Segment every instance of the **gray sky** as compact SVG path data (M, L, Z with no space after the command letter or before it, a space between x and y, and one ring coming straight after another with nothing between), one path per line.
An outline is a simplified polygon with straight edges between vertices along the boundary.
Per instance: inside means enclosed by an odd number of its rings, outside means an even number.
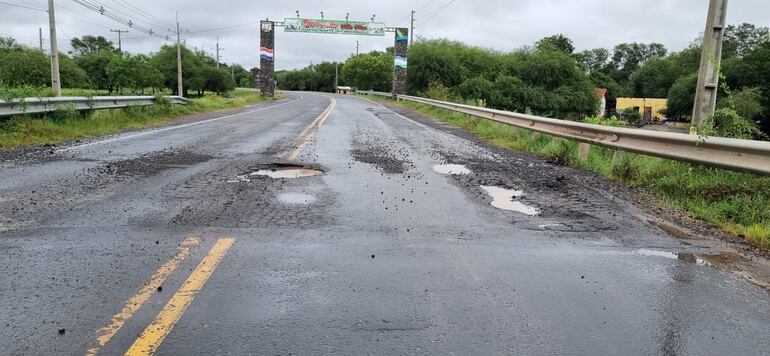
M327 18L341 19L349 12L352 20L367 20L374 14L389 26L409 26L409 10L416 9L416 36L427 38L446 38L504 51L530 44L545 36L562 33L572 38L578 49L601 47L610 48L621 42L661 42L670 50L682 49L704 30L708 0L475 0L414 0L410 1L396 0L366 3L362 1L232 0L83 0L99 5L123 18L165 34L167 30L157 22L174 23L175 9L180 11L181 26L197 33L184 36L190 45L214 52L217 35L225 49L222 53L222 62L241 64L248 69L258 64L259 33L257 21L266 18L277 20L294 16L297 9L302 17L318 18L322 10ZM355 52L356 40L360 41L360 51L380 50L392 45L393 36L371 37L286 33L279 29L276 38L276 64L278 69L296 68L326 60L343 60ZM116 41L118 35L107 30L128 28L69 0L56 0L60 50L68 51L69 38L87 34L104 36ZM0 4L0 36L11 36L24 43L38 46L38 27L42 27L47 41L47 13ZM770 26L770 3L766 0L730 0L728 12L728 24L747 22L762 26ZM147 53L155 50L164 42L133 31L124 35L123 47L126 51ZM47 0L1 0L6 3L35 8L45 8ZM233 28L203 32L199 31L249 23L253 24Z

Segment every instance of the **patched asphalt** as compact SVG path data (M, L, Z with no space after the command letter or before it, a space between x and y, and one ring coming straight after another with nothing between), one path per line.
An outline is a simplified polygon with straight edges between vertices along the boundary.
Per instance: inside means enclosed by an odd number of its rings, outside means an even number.
M626 190L620 194L594 174L554 165L529 154L495 148L449 126L356 97L334 96L337 105L323 125L309 137L297 161L287 161L285 153L299 147L297 137L329 106L331 95L292 92L287 100L244 110L241 115L189 126L134 132L103 139L3 154L0 169L0 313L0 354L82 354L96 345L97 334L179 249L187 236L199 236L202 241L101 350L99 354L123 354L161 310L219 238L232 237L236 241L159 348L157 354L616 354L765 354L770 347L770 292L729 267L731 256L710 239L678 239L649 223ZM517 200L538 210L535 216L496 209L482 185L522 192ZM294 180L253 173L291 166L323 172ZM471 173L447 176L432 169L439 164L465 165Z

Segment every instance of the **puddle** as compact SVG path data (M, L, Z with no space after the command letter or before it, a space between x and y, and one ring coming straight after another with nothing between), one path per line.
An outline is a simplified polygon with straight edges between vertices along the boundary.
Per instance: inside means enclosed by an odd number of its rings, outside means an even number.
M316 201L315 197L311 195L302 193L285 193L278 196L278 200L283 203L287 204L300 205L312 204Z
M518 212L531 216L535 216L540 214L540 212L537 208L529 206L519 201L515 201L514 198L519 198L523 195L523 191L510 190L498 187L488 186L481 186L481 188L487 192L493 199L491 206L504 210Z
M687 253L676 253L665 251L652 250L644 249L640 249L633 252L635 254L643 256L648 256L661 257L670 259L674 260L678 260L690 263L694 263L701 266L710 265L710 263L699 257L693 254Z
M466 175L474 173L464 165L452 164L443 164L441 165L435 165L433 168L434 171L441 174L450 175Z
M232 179L225 181L228 183L244 183L251 182L251 177L268 177L274 179L294 179L317 176L324 174L322 170L305 166L289 165L282 165L273 165L250 173L239 175Z
M250 174L250 176L266 176L275 179L293 179L309 177L321 175L323 174L323 171L316 169L304 167L280 167L276 168L265 169L259 170Z

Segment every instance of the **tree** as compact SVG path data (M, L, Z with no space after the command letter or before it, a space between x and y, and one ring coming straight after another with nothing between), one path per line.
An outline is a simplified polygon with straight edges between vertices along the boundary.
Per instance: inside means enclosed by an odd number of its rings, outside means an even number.
M562 34L546 37L537 42L535 46L538 50L547 51L556 51L561 52L567 54L571 54L574 52L575 48L571 39Z
M13 38L0 36L0 51L5 51L20 50L24 48L24 46L20 44Z
M691 116L693 110L695 98L698 77L696 72L695 73L682 77L675 81L668 93L667 100L667 105L666 116L673 118L683 119Z
M624 83L630 79L631 74L635 71L647 61L651 59L664 57L667 51L663 45L658 43L642 44L644 43L623 43L618 45L614 49L610 64L613 78L619 83Z
M176 95L180 95L187 96L190 90L201 91L205 83L201 75L201 70L203 66L200 57L196 55L184 46L181 47L182 61L183 83L185 92L181 94L177 93L177 85L178 81L177 76L177 49L175 45L163 45L159 51L150 59L150 63L161 72L164 78L164 85Z
M659 98L663 98L667 97L669 90L677 79L685 74L684 70L678 66L672 57L663 59L657 58L650 60L632 74L630 79L634 97Z
M595 48L597 49L585 50L574 55L580 65L590 74L598 72L604 69L608 62L610 54L608 50L603 48Z
M342 69L343 78L346 83L351 84L359 89L366 90L372 89L378 91L387 91L391 90L394 65L394 60L392 56L383 52L373 52L352 57L346 62Z
M70 40L72 49L71 54L76 57L92 54L102 51L106 51L115 52L116 50L113 43L102 36L94 36L86 35L81 38L73 38Z
M752 24L747 23L743 23L739 25L730 25L726 27L723 48L723 58L737 57L742 58L764 43L770 42L770 30L766 27L758 27Z
M226 69L213 67L214 66L206 66L203 70L203 75L205 79L204 90L215 92L217 94L221 94L235 89L235 83L230 73Z
M76 64L86 72L91 88L108 90L111 94L113 89L107 73L107 67L116 55L114 52L108 51L101 51L80 56L75 58Z

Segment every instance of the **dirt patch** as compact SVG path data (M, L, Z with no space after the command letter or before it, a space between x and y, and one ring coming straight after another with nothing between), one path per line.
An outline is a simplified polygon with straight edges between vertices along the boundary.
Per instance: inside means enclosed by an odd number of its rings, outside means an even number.
M416 167L410 158L409 151L402 145L392 139L384 140L379 137L374 137L357 133L354 137L352 145L351 155L356 161L372 165L381 171L386 174L403 174Z
M190 151L166 150L138 157L133 159L111 162L90 170L92 173L120 177L147 177L156 175L173 168L182 168L196 164L207 162L213 158L212 156L195 153Z

